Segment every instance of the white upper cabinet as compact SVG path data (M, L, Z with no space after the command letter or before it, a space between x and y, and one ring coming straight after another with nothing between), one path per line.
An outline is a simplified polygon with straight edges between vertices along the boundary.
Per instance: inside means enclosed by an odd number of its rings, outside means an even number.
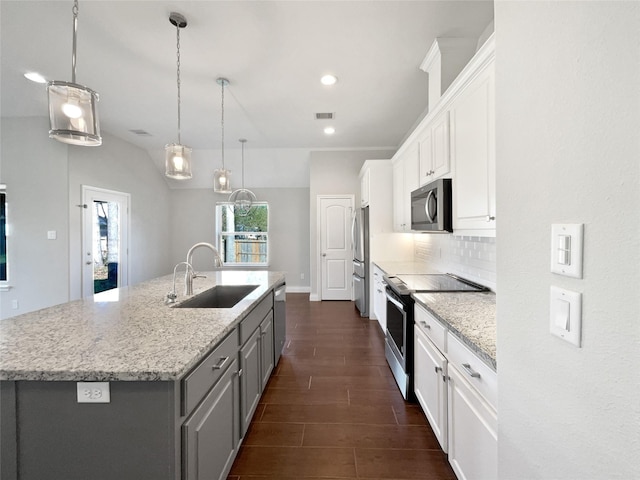
M450 118L449 111L444 111L424 128L422 134L418 137L419 149L419 186L427 184L449 173L450 171L450 127L449 129Z
M371 172L370 168L365 168L361 173L360 181L361 185L361 207L365 207L369 205L370 195L370 188Z
M394 231L410 231L410 191L442 177L452 178L453 227L454 234L476 236L495 236L496 226L495 183L495 81L494 77L495 39L493 34L475 54L423 120L400 147L393 159L394 217Z
M403 154L394 159L393 168L393 225L394 231L401 232L407 232L411 231L411 203L410 196L411 192L419 187L419 164L420 160L419 156L420 152L418 143L416 142L404 150Z
M392 222L392 165L389 159L382 160L368 160L364 162L359 175L361 187L361 207L369 206L369 232L371 236L381 233L389 233L393 231ZM370 250L370 254L374 253Z
M456 173L453 177L453 223L454 231L469 235L495 236L496 223L495 188L495 107L494 94L495 80L493 59L482 67L454 100L451 107L451 125L452 155Z

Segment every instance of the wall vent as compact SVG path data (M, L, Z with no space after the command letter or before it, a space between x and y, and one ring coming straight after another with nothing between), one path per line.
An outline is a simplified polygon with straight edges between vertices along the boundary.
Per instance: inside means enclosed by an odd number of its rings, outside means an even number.
M316 120L334 119L334 113L328 112L324 113L317 113L315 114Z

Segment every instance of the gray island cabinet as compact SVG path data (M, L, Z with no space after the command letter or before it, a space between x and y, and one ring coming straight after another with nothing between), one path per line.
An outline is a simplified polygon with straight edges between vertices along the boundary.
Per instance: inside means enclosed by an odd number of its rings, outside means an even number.
M274 344L274 290L284 283L284 274L277 272L224 272L208 272L209 278L194 286L194 293L198 294L217 284L250 284L259 286L235 306L227 309L177 308L164 305L162 299L171 286L171 277L164 277L123 289L8 319L0 324L0 475L3 480L86 480L202 480L226 478L279 354ZM109 403L78 403L78 382L109 382Z

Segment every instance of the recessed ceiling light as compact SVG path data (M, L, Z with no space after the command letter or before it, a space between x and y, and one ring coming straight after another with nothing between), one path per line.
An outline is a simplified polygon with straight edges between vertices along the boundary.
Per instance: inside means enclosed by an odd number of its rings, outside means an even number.
M328 86L333 85L337 82L337 77L333 75L327 74L329 75L324 75L321 79L321 83L324 85Z
M331 135L335 133L335 128L330 126L324 128L324 133L328 135Z
M29 80L38 83L47 83L47 80L40 74L36 72L28 72L23 75Z

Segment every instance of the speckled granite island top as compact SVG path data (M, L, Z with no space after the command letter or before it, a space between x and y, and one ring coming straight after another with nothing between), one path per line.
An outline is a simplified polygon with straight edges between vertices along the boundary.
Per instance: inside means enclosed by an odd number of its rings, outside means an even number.
M174 308L164 304L163 299L172 287L172 274L132 286L104 292L93 297L47 308L0 321L0 380L78 381L83 380L94 381L177 380L186 373L250 312L255 305L271 290L285 280L283 272L251 271L218 271L205 273L208 277L194 279L194 294L201 293L217 284L228 285L250 284L259 286L232 308L221 309L199 308ZM178 302L185 300L183 293L183 274L176 279Z
M491 367L495 370L497 369L496 354L496 299L494 293L421 293L412 295L416 301L434 315L447 326L449 330Z

